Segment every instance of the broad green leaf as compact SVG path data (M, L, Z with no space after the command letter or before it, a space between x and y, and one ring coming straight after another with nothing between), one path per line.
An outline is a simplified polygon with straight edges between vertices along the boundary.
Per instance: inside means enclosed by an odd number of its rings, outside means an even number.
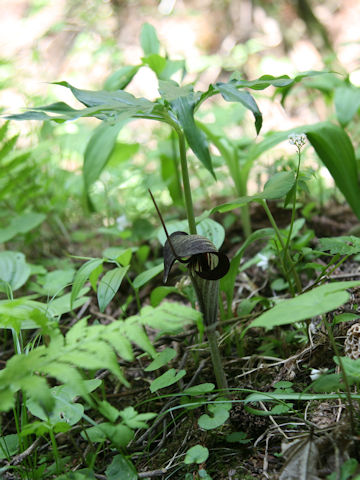
M224 424L229 417L229 410L222 405L218 405L214 406L212 404L211 412L211 416L206 414L201 415L198 421L199 427L205 430L210 430L218 427Z
M346 290L360 285L360 281L347 281L343 282L336 282L314 288L310 291L293 298L281 301L271 309L267 311L251 322L250 327L263 327L270 330L276 326L289 324L305 320L325 313L334 310L345 303L349 298L349 294Z
M13 238L17 235L26 233L32 230L41 224L45 220L46 216L45 214L32 212L28 212L23 214L14 216L11 220L9 226L0 230L0 243L6 242Z
M212 163L207 140L205 134L197 126L194 119L194 109L195 105L194 94L190 94L187 96L181 96L172 102L172 106L183 129L187 141L190 147L199 160L200 160L207 170L216 178L213 170Z
M25 255L19 252L9 251L0 251L0 291L4 291L5 286L4 283L9 285L13 291L16 290L25 284L29 277L31 273L31 268L27 263L25 259Z
M159 80L159 92L162 98L170 102L175 100L180 97L187 96L193 92L193 87L191 84L180 87L177 82L170 80Z
M43 279L40 280L43 286L43 293L48 296L59 295L63 290L66 286L70 285L74 276L74 269L71 268L66 270L56 270L47 273Z
M45 219L46 215L42 213L29 212L21 215L16 216L11 222L11 226L19 233L26 233L30 231L40 225Z
M164 350L157 354L156 358L143 370L147 372L156 370L167 364L173 359L177 356L177 354L175 350L171 348L167 347Z
M205 463L209 456L209 450L205 447L202 446L198 444L189 449L186 454L184 461L185 464L200 464Z
M272 200L284 197L289 192L293 186L295 181L295 174L290 170L289 172L279 172L273 175L264 186L263 192L250 196L239 197L235 202L228 203L215 207L212 211L212 213L217 212L226 212L240 207L253 201L266 200Z
M223 226L219 223L210 218L206 218L197 224L197 233L207 238L214 244L217 249L220 249L224 241L225 237L225 231Z
M340 124L344 127L351 121L356 113L360 107L360 88L350 85L346 85L335 89L334 100L336 112L337 117Z
M314 392L320 393L321 392L333 392L338 390L341 386L341 375L336 373L332 374L324 374L312 382L311 386Z
M106 480L137 480L138 478L137 472L134 466L131 461L122 455L118 453L113 459L111 463L107 468L105 472L106 476Z
M242 105L253 113L255 119L255 123L256 133L259 134L262 124L262 115L253 97L249 92L237 89L235 84L232 82L226 83L218 82L216 85L219 91L224 99L229 102L240 102Z
M308 138L318 155L330 172L334 179L337 186L340 190L358 218L360 218L360 191L358 179L358 169L354 149L350 139L346 132L341 128L329 122L324 122L311 127L305 132Z
M70 299L71 308L72 310L74 302L78 296L82 288L92 272L103 263L103 259L94 258L88 261L80 267L76 274L74 279L73 286L71 294L71 301Z
M360 382L360 359L353 359L349 357L341 357L341 362L346 374L350 381L358 383ZM334 360L337 365L339 365L339 361L337 357L334 357Z
M160 45L155 28L149 23L145 23L142 27L140 35L140 40L141 46L145 55L146 56L152 54L158 54L160 49Z
M102 313L113 298L117 292L125 275L127 272L129 267L118 267L111 270L104 275L100 281L98 286L97 295L100 310Z
M158 265L149 269L144 272L140 273L133 281L133 287L137 289L141 288L143 286L150 280L156 276L164 270L164 266L162 262L161 264Z
M107 78L104 84L104 89L109 91L122 90L126 88L138 71L141 66L139 65L132 66L128 65L130 66L125 66L114 72Z
M84 155L83 175L86 190L88 190L91 184L95 182L99 177L103 169L106 165L111 155L119 132L125 122L120 122L113 125L106 123L101 123L94 131L87 145Z
M319 241L318 250L323 251L330 251L331 254L350 255L356 254L360 252L360 238L353 236L339 236L341 237L324 238L320 238Z
M17 453L19 448L19 436L16 434L8 434L10 435L1 436L0 439L0 460L6 459L10 459L13 455Z
M172 385L178 381L187 374L185 370L181 370L177 373L175 369L171 368L166 372L162 375L151 382L150 389L151 392L153 393L159 390L160 389L165 388L171 385Z

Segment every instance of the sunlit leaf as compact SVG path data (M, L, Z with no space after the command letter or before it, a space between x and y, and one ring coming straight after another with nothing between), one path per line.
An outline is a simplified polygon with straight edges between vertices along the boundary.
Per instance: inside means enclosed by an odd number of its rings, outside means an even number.
M144 23L141 30L140 36L140 40L141 46L145 55L155 54L159 54L160 45L155 28L149 23Z

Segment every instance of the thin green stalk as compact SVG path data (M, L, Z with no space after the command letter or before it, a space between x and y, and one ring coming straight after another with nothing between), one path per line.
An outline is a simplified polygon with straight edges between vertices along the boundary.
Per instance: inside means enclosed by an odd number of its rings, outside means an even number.
M288 251L292 235L296 212L296 198L298 182L300 167L301 156L301 152L299 148L298 150L298 164L295 178L294 189L293 201L290 226L288 235L287 240L284 251L284 256L286 256Z
M274 218L265 200L259 200L264 209L275 232L281 246L284 251L285 245L280 231L278 228ZM300 293L302 290L301 282L295 269L295 266L290 256L288 250L286 253L286 260L290 267L290 271L292 274L296 287L297 291ZM294 297L294 292L291 281L288 276L288 272L286 268L281 254L280 258L285 276L288 282L291 293Z
M192 200L191 189L190 185L188 169L186 155L186 147L184 134L179 129L177 131L179 142L180 161L182 176L184 193L185 205L190 234L196 234L197 232Z
M345 387L345 392L348 404L348 408L347 410L349 418L352 435L355 436L356 434L356 427L354 414L354 410L352 402L350 386L348 380L347 375L340 356L332 330L326 318L326 314L322 315L322 320L326 329L329 339L339 363L339 366L341 371L342 377Z
M60 463L60 459L56 441L54 433L52 429L50 429L49 432L49 434L52 446L53 455L55 460L56 469L56 473L58 476L61 472Z
M171 137L172 157L175 172L176 186L178 195L181 200L182 198L182 194L181 181L178 162L176 143L175 131L171 129Z
M222 390L224 394L228 394L228 386L227 381L223 367L223 362L220 351L218 345L218 341L216 331L215 329L207 329L207 336L211 355L212 363L217 384L218 388Z

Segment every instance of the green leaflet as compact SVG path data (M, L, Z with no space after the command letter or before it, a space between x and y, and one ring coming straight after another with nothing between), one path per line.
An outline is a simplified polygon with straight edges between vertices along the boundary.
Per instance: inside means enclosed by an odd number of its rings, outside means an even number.
M216 84L219 91L224 99L229 102L239 102L253 113L255 119L255 123L256 133L259 134L262 126L262 115L257 105L255 100L249 92L237 89L234 83L231 82L225 83L220 82Z
M123 279L129 268L129 266L125 267L118 267L111 270L106 273L102 278L98 286L97 295L100 310L102 313L113 298L117 292L120 286Z
M329 122L323 122L313 127L305 132L316 152L328 169L333 177L337 186L340 190L358 218L360 218L360 189L358 179L358 172L354 149L349 137L343 129Z
M9 251L2 251L0 254L0 291L5 291L6 285L10 286L11 290L16 290L25 284L29 277L31 272L30 266L26 263L25 255L19 252Z
M76 273L73 284L71 295L70 304L72 310L74 302L78 296L82 288L92 272L100 265L103 263L103 259L94 258L82 265Z
M209 451L207 448L200 445L195 445L188 450L185 457L184 462L186 464L194 464L192 463L199 464L204 463L207 459L209 455Z
M254 327L263 327L267 329L273 328L277 326L289 324L305 320L325 313L329 311L334 310L346 302L349 298L349 294L346 290L360 285L360 281L347 281L343 282L335 282L320 286L313 289L294 298L283 300L251 322L249 328Z
M337 117L340 124L344 127L350 122L360 107L360 88L349 85L345 85L335 89L334 100L336 112Z
M140 42L145 56L153 54L158 54L160 49L160 45L155 28L149 23L145 23L142 27L140 35Z
M198 158L209 172L216 178L213 168L207 140L205 135L197 126L194 119L194 113L195 103L194 94L192 93L188 95L176 98L172 103L172 106L181 125L185 134L186 139L190 147Z
M152 381L150 387L150 391L153 393L159 390L160 389L165 388L171 385L172 385L182 378L182 377L186 375L186 371L185 370L181 370L177 373L175 369L171 368L172 369L167 370L164 374Z
M84 155L83 174L86 192L92 184L97 180L108 161L114 148L117 137L120 130L126 122L124 121L113 125L106 123L101 123L94 131L86 147Z

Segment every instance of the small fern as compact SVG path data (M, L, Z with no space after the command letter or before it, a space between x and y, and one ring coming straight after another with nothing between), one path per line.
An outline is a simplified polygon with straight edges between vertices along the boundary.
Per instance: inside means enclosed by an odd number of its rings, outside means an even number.
M88 325L87 318L80 320L64 336L58 328L51 331L49 345L36 347L28 353L15 355L8 361L6 366L0 373L0 411L6 411L14 406L14 394L20 390L43 408L45 412L51 412L54 400L46 380L47 376L56 378L59 382L80 389L82 397L87 398L88 393L83 383L82 369L91 370L106 369L113 373L124 385L130 386L117 362L117 356L126 361L130 361L134 359L133 343L153 358L156 352L143 326L149 326L161 332L176 333L189 324L199 321L201 314L195 310L180 304L166 302L155 308L149 306L142 309L139 315L133 316L125 320L119 320L107 325Z

